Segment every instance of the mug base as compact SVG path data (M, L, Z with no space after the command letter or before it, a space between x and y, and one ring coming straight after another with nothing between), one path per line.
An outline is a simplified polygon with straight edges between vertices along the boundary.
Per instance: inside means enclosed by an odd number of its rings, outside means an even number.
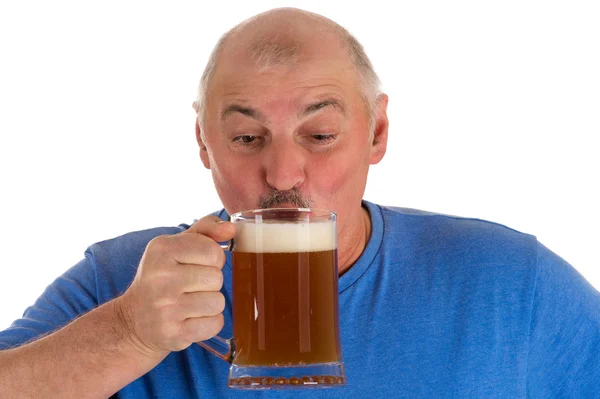
M331 363L317 364L295 366L239 366L234 364L231 366L228 381L228 387L236 389L291 389L324 388L341 387L346 385L346 379L344 369L343 362L335 362Z

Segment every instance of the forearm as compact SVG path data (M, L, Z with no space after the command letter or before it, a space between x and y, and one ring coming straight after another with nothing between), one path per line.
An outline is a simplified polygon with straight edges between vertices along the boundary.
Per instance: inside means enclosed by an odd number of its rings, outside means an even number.
M164 355L151 355L142 353L128 337L114 300L88 313L61 329L45 337L20 347L0 352L0 391L3 397L34 398L107 398L132 381L145 374L161 361Z

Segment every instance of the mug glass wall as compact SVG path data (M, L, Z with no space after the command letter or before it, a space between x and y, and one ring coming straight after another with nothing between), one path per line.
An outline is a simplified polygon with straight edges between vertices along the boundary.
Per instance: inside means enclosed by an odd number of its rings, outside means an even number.
M296 208L292 209L264 209L241 212L230 216L237 229L232 251L233 267L232 295L233 337L229 342L232 350L229 360L231 364L228 381L229 387L251 389L270 388L331 387L344 385L346 381L342 359L339 328L336 214L329 211Z

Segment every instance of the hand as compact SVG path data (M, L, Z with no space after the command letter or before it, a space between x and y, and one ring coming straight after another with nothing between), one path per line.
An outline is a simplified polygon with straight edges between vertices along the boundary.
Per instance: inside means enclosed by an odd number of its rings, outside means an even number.
M220 332L224 322L222 313L225 305L225 299L220 291L223 281L222 268L225 262L225 253L217 242L231 240L235 234L235 226L229 222L223 222L211 215L198 221L186 231L175 235L159 236L150 241L145 250L133 282L126 292L116 300L115 307L124 333L142 353L162 359L172 351L183 350L193 343L211 338Z

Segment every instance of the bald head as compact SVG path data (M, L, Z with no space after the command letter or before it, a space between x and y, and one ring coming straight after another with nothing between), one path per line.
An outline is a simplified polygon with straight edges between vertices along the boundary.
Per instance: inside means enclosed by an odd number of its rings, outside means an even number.
M293 8L282 8L268 11L257 15L241 23L223 35L213 50L201 79L196 107L198 114L198 120L202 125L207 98L210 92L212 77L221 62L249 62L261 69L281 64L295 65L301 59L322 57L326 55L330 56L332 51L338 53L340 58L347 59L349 64L354 66L361 89L361 94L370 110L374 109L377 97L380 93L379 80L360 43L342 27L333 21L317 14Z
M267 67L282 63L295 63L300 55L308 55L318 49L324 47L324 43L333 42L337 48L342 49L343 43L335 23L327 18L302 10L286 8L264 12L243 22L230 31L225 37L219 58L223 58L228 54L247 54L259 67ZM343 55L350 58L347 52Z

